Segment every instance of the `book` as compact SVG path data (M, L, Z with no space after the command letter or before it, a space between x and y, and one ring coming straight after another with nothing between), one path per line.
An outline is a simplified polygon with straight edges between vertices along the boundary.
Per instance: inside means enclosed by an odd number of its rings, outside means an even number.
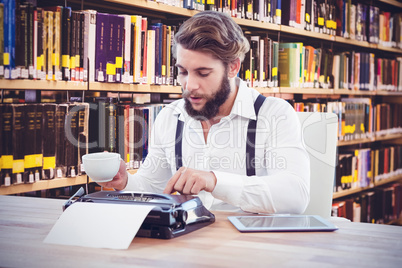
M62 15L61 48L61 64L62 80L69 81L70 79L70 48L71 40L70 42L71 28L71 8L67 7L64 7L62 13L63 11Z
M13 152L12 184L20 184L25 183L23 175L24 175L25 169L24 157L25 157L25 145L24 139L25 123L26 117L25 104L12 104L13 114L12 130L13 134L12 136Z
M156 39L155 34L155 30L150 29L152 30L148 30L147 37L148 35L147 46L147 80L148 84L155 84L155 41Z
M43 137L42 142L43 142L42 147L43 158L42 179L47 180L55 178L56 164L56 127L55 125L56 121L56 117L57 105L49 103L50 104L42 104L43 108L42 109L43 116L42 125L42 131L41 136Z
M23 144L24 152L24 166L23 181L26 183L35 183L35 174L34 176L35 168L35 162L36 132L35 124L36 122L36 111L37 105L33 104L26 104L24 108L25 108L25 118L24 123L25 121L24 132L24 136L21 136L22 139L16 141Z
M133 25L133 31L134 29L133 35L134 39L133 48L133 82L136 83L140 83L141 81L141 43L142 21L142 17L137 15L133 16L131 16L131 22Z
M66 115L68 111L68 104L58 104L56 111L55 119L56 151L56 170L55 177L59 178L66 177L67 172L66 151L65 128Z
M28 78L28 70L27 66L28 56L28 14L27 16L28 9L27 5L22 5L16 4L15 25L15 49L20 52L15 55L15 66L16 78Z
M134 78L130 77L131 62L132 42L131 44L131 16L127 15L121 15L124 19L124 36L123 57L123 69L122 82L125 83L132 83L133 79Z
M9 79L16 79L17 77L15 66L15 55L16 27L15 23L16 19L16 4L17 2L13 0L3 0L4 8L4 52L3 56L4 70L4 78Z
M279 59L278 63L279 75L279 86L284 87L295 87L298 82L297 63L300 56L296 43L279 43Z
M44 61L45 63L44 46L44 42L46 30L44 30L44 12L42 8L36 8L37 28L37 36L36 57L36 78L40 80L44 80L46 77L45 72Z
M96 36L95 59L95 81L101 82L105 82L107 77L106 74L106 65L107 51L107 47L109 43L110 30L109 23L109 15L102 13L97 13L96 20Z
M64 141L65 161L66 175L64 176L71 177L76 177L78 174L78 158L79 150L78 152L79 144L79 132L78 134L79 126L78 128L79 120L79 111L80 107L74 103L65 104L67 108L65 116L65 129L64 127L65 135Z
M49 80L54 80L53 63L54 63L53 59L54 51L54 18L53 11L45 11L45 18L46 18L45 22L45 26L47 29L47 34L46 43L47 41L46 48L46 79Z
M4 4L2 3L0 3L0 78L3 78L4 76Z
M43 154L42 150L43 146L42 127L43 115L43 106L39 104L35 104L36 108L35 119L35 136L34 157L35 161L34 168L34 181L37 182L42 179L43 159Z
M95 59L96 47L97 21L97 11L93 10L84 11L85 20L84 43L84 82L87 73L87 80L85 81L94 82L95 80Z
M0 120L1 124L0 133L1 131L0 148L1 165L0 180L1 178L0 185L3 186L10 186L12 183L13 159L13 109L12 105L6 104L0 104Z

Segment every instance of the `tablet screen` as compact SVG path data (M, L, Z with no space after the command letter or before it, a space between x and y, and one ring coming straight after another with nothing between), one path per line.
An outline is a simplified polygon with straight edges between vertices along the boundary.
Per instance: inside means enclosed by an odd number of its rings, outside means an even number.
M333 224L329 222L318 216L310 215L291 215L289 216L232 216L228 218L232 223L238 230L243 232L264 231L332 231L337 229Z

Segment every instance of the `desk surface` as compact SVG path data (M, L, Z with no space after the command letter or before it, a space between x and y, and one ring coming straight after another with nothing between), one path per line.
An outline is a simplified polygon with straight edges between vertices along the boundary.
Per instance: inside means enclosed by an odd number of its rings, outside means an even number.
M341 267L401 267L402 259L402 227L351 222L331 219L340 229L334 232L255 233L239 233L228 220L229 213L215 212L216 223L186 235L169 240L164 240L135 237L128 250L95 249L89 248L45 244L43 241L62 212L63 200L10 196L0 196L0 267L152 267L255 267Z

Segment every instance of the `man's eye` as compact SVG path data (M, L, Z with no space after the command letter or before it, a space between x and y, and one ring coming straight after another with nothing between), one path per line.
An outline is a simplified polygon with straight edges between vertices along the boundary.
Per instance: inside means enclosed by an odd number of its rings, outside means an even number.
M206 77L210 74L208 73L200 73L198 74L202 77Z
M186 75L188 73L185 71L179 71L179 75Z

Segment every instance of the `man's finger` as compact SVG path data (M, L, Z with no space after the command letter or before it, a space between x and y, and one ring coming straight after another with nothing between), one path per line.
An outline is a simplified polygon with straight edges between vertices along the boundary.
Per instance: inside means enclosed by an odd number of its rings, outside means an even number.
M181 167L172 177L168 182L163 192L165 194L171 194L173 191L175 185L177 181L185 170L186 170L185 168Z

